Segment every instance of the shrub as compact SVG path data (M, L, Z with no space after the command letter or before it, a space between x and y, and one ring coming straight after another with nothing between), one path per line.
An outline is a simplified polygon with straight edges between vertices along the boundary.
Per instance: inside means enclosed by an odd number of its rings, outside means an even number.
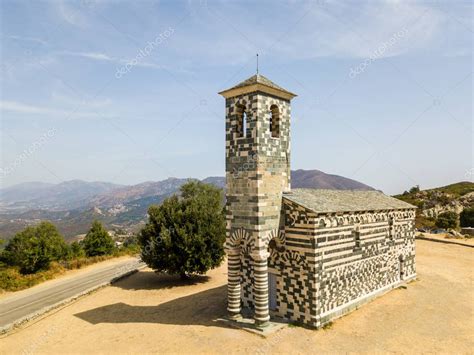
M438 228L442 228L446 229L451 228L455 229L458 225L458 216L455 212L449 211L447 211L439 214L437 219L436 221L436 225Z
M63 238L52 223L48 222L41 222L38 226L32 227L28 227L24 230L16 234L9 242L5 248L2 258L7 265L20 267L20 273L27 274L34 273L40 270L48 269L51 262L63 258L67 253L67 246Z
M213 186L198 182L189 182L181 187L181 197L173 196L167 199L159 206L151 206L148 211L149 220L139 235L139 243L141 247L141 258L150 267L158 271L179 275L184 279L190 274L203 274L212 268L218 267L224 258L225 220L221 204L222 202L221 190Z
M467 208L462 211L460 215L460 225L463 227L474 227L474 207L470 207L472 208Z
M85 251L83 247L79 242L75 241L72 244L71 242L70 248L69 246L71 257L74 258L80 258L85 256Z
M107 231L99 221L95 220L92 224L91 228L84 239L83 243L85 252L87 256L91 256L106 255L112 254L114 247L114 241L110 236Z
M12 267L4 269L0 269L0 290L9 291L16 291L28 288L33 286L37 284L53 278L59 274L63 273L64 269L56 262L52 262L48 270L39 271L35 273L31 274L22 274L18 269L18 267Z

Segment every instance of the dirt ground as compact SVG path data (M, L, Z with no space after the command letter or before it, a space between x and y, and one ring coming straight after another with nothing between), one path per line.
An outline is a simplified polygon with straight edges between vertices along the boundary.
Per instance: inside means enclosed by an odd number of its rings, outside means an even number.
M0 339L0 354L27 353L251 353L362 353L386 352L407 353L474 353L474 249L466 247L419 240L417 244L417 262L418 280L409 284L407 289L396 289L333 323L332 327L315 331L298 327L286 327L265 339L247 332L228 327L214 320L225 314L226 296L226 269L225 265L211 272L191 285L185 285L168 277L158 276L150 270L146 269L120 282L81 299L50 315Z
M447 241L452 243L456 243L465 245L472 246L474 247L474 237L464 238L456 238L449 234L439 234L423 233L418 234L422 237L438 240L443 241Z

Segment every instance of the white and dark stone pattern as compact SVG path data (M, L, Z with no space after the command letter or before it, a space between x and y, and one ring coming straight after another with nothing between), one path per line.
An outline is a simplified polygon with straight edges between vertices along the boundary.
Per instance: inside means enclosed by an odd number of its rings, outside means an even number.
M290 190L290 101L294 95L260 75L256 75L232 88L221 93L226 99L226 247L228 255L228 310L231 317L236 317L243 307L253 310L256 324L264 327L272 314L315 327L319 327L333 319L352 310L376 296L416 276L414 227L415 207L375 191L345 191L302 189ZM272 311L269 306L269 272L273 277L276 296Z

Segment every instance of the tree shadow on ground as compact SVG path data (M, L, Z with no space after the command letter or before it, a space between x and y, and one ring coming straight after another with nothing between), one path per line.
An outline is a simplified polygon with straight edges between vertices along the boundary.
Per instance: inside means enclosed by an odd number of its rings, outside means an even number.
M193 276L183 281L179 276L162 274L157 273L153 271L142 270L130 277L123 279L114 283L113 286L127 290L152 290L165 289L183 286L188 286L200 284L209 281L210 277L206 275L197 275Z
M215 321L226 314L226 285L221 286L176 299L154 306L136 306L123 303L117 303L100 307L83 312L75 314L75 316L92 324L107 323L155 323L179 325L202 325L207 326L230 327L223 322Z

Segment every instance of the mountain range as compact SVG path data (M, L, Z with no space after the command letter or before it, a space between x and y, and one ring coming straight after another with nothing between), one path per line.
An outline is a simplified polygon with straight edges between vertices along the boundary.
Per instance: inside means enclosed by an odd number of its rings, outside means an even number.
M145 222L147 209L152 204L159 204L167 197L177 192L181 185L190 180L186 178L169 178L161 181L151 181L133 185L121 185L105 182L89 182L78 180L67 181L57 184L34 182L23 183L6 188L0 190L0 236L8 238L26 226L37 223L42 220L50 220L57 225L60 231L67 237L86 232L93 219L99 219L110 228L119 228L133 231ZM296 170L291 172L291 187L296 188L315 188L353 190L374 190L369 186L345 177L325 173L318 170ZM200 181L225 188L225 177L209 177Z

